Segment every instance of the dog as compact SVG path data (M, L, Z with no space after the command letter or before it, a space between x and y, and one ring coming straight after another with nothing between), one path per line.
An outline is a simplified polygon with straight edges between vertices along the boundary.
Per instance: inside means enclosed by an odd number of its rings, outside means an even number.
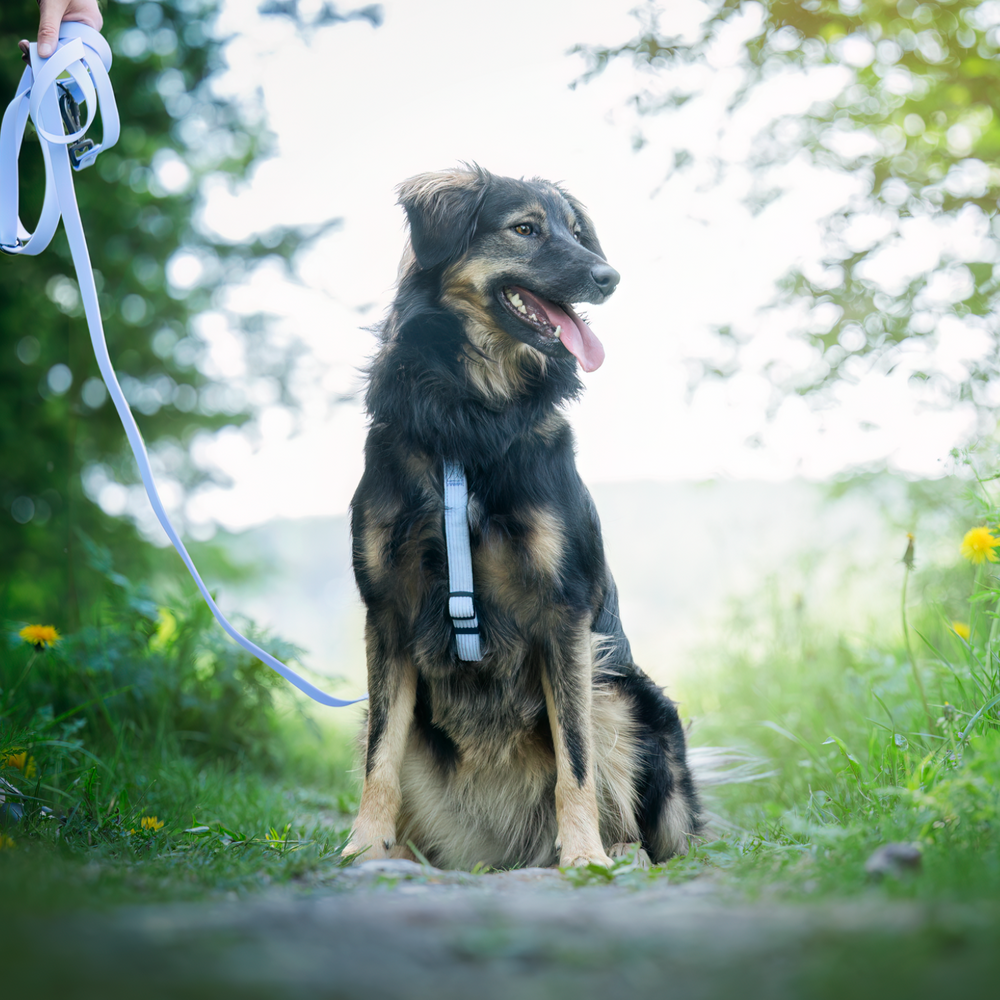
M343 854L369 859L419 856L442 868L606 865L637 843L656 864L685 849L703 824L676 705L635 664L619 618L617 589L606 563L596 508L575 467L573 434L561 407L582 392L577 370L594 371L604 359L604 348L572 303L601 304L615 291L620 275L607 261L584 205L555 183L495 176L476 165L414 176L397 188L410 228L394 300L378 332L381 343L368 371L365 470L351 505L353 567L366 612L366 647L370 702L363 742L364 779L359 811ZM478 662L459 659L450 608L443 489L443 460L460 463L467 478L475 606L483 654Z

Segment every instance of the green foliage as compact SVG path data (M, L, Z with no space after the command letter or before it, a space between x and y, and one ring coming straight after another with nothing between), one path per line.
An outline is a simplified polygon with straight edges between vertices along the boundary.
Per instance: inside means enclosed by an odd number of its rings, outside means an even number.
M120 143L75 177L77 193L95 269L111 358L160 472L188 491L210 475L188 461L189 444L196 433L246 421L252 412L251 397L293 404L282 382L295 348L279 348L268 335L267 321L226 315L228 324L241 332L248 375L220 381L205 373L206 342L198 335L197 314L219 305L214 293L221 283L240 280L267 255L290 261L305 239L325 229L271 231L247 244L230 245L197 221L202 179L239 178L269 150L269 138L255 102L220 99L212 89L212 77L221 67L222 41L215 32L216 5L205 0L165 0L161 3L113 2L106 9L104 33L114 51L112 78L123 125ZM75 631L101 581L88 570L77 530L112 546L129 571L145 575L158 558L144 546L136 546L132 525L107 516L92 502L108 484L138 482L118 418L97 375L66 238L61 229L49 249L38 258L0 257L0 532L0 617L45 617ZM12 95L23 67L17 56L17 40L37 31L38 9L32 0L13 0L0 7L0 95ZM45 185L37 139L29 124L21 159L21 216L31 230ZM187 260L191 278L176 285L167 280L170 262Z
M270 879L294 879L338 859L357 796L348 773L351 750L342 735L320 730L292 701L277 675L224 636L200 600L181 610L159 609L146 592L113 569L108 552L83 539L95 569L106 581L98 623L62 637L51 646L37 649L20 637L20 623L8 626L0 661L0 837L0 849L20 858L25 869L0 869L0 897L24 890L38 902L52 893L64 900L79 883L79 863L111 866L106 892L121 895L130 881L155 885L165 878L164 893L170 897L206 888L260 885ZM300 652L290 644L259 633L247 622L245 631L289 662ZM127 875L129 865L144 866L137 880ZM41 880L29 892L24 881ZM188 873L177 885L177 871Z
M154 739L162 733L189 743L189 750L269 755L274 726L273 695L281 680L272 670L230 640L216 625L208 608L198 596L180 610L159 609L144 587L136 585L114 569L109 552L83 536L81 540L93 569L105 579L105 596L96 609L96 623L69 634L49 648L38 651L18 635L21 623L9 629L0 663L0 718L45 738L56 732L64 740L60 727L85 725L88 743L111 749L120 739ZM290 643L260 633L251 623L244 623L250 637L274 650L284 661L295 660L302 652Z
M989 347L957 369L942 370L928 354L912 377L926 382L925 395L932 404L971 399L991 425L995 402L988 385L999 374L995 317L1000 300L1000 283L994 273L998 233L992 223L1000 190L1000 174L994 165L1000 146L1000 123L993 109L1000 70L1000 23L995 4L978 0L942 0L935 2L868 0L709 0L704 21L692 37L671 36L660 27L671 16L650 6L638 9L641 28L636 38L619 47L582 47L591 76L622 57L669 80L665 94L638 93L634 104L645 115L668 113L693 98L683 75L667 72L704 61L721 35L744 18L743 79L730 110L735 115L759 84L785 74L788 86L795 86L795 74L835 65L843 74L843 86L832 100L813 104L805 113L776 120L757 140L750 163L764 181L767 168L806 151L816 164L863 179L865 191L827 221L826 257L821 267L792 271L782 283L782 297L833 318L817 332L803 332L817 350L816 364L780 386L812 393L840 379L852 380L874 364L887 372L899 361L899 345L932 343L945 318L957 319L973 336L990 337ZM954 253L923 263L900 284L880 278L875 258L898 250L906 240L927 239L927 228L957 221L982 239L971 260ZM862 238L851 224L874 217L885 227L879 235ZM739 350L722 375L739 369ZM738 348L729 329L717 332Z

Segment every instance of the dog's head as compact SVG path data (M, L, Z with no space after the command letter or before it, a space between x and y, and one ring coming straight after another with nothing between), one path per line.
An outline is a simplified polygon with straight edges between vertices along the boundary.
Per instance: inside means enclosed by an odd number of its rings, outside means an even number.
M603 362L604 349L588 326L573 309L573 303L602 303L613 293L621 276L607 262L584 206L557 185L538 179L527 181L495 176L477 167L416 175L399 186L400 202L408 216L413 257L410 268L440 274L440 302L464 316L467 336L487 356L506 355L529 348L551 358L575 356L585 371L593 371Z

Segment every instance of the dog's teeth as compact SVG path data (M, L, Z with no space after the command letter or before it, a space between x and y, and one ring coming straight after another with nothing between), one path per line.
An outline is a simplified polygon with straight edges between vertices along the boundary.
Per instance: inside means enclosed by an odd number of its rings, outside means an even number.
M556 326L554 330L554 334L553 335L558 338L561 334L561 326Z
M510 296L510 301L516 306L520 308L522 305L522 301L518 293L514 293L514 294Z
M526 306L522 303L518 302L516 305L519 311L526 314L527 310Z

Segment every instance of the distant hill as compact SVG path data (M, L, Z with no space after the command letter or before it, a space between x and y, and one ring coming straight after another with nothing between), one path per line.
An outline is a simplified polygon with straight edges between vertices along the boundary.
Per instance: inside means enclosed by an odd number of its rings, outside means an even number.
M862 630L871 618L894 608L898 597L899 561L906 541L900 531L887 529L877 497L856 491L832 501L824 487L804 482L775 483L714 481L702 484L670 483L599 484L592 489L602 521L609 561L620 589L623 621L638 662L663 684L695 667L691 650L710 641L733 598L761 595L769 586L790 602L794 596L814 611L836 598L838 611ZM351 575L349 530L347 517L274 521L235 535L219 535L217 539L239 564L258 564L267 570L250 583L218 585L225 610L240 611L310 650L306 662L313 670L346 678L339 691L364 689L363 611Z

